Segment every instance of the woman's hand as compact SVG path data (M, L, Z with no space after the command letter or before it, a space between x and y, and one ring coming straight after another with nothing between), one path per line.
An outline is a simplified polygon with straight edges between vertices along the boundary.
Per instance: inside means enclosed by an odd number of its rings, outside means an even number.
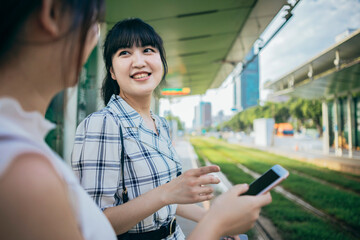
M206 175L207 173L216 172L221 169L217 166L209 166L201 168L188 170L185 173L166 184L162 185L143 194L127 202L127 203L112 207L107 208L104 212L110 221L117 234L121 234L129 230L139 222L165 206L170 204L179 203L192 203L212 198L213 189L210 187L201 185L219 183L219 179L211 175ZM124 216L128 216L125 219Z
M254 226L255 222L258 218L262 207L272 202L270 192L259 196L239 196L248 190L248 184L244 184L240 185L236 185L227 192L221 195L215 200L210 209L203 219L200 222L188 239L199 239L200 236L207 239L218 239L222 236L227 235L234 235L245 232Z
M217 223L218 228L224 233L221 235L233 235L246 232L254 226L255 222L258 218L260 213L261 207L271 203L272 199L270 193L258 196L238 196L248 190L248 184L243 184L241 185L237 185L228 191L217 198L212 205L209 212L209 217L213 218Z
M217 166L207 166L195 169L191 169L185 172L181 175L168 183L161 186L163 189L163 201L167 204L183 204L194 203L203 201L211 199L213 196L213 188L205 185L212 184L217 184L221 181L213 175L207 175L208 173L217 172L221 169Z

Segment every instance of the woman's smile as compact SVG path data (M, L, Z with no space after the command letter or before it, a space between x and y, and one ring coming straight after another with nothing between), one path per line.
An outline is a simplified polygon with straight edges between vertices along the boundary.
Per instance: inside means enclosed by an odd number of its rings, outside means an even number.
M149 79L151 75L151 73L143 72L138 72L130 76L133 79L137 81L145 81Z

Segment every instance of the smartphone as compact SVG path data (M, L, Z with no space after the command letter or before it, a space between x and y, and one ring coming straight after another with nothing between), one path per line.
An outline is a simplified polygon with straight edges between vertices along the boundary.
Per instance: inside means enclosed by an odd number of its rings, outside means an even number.
M288 177L289 173L286 169L279 165L275 165L271 168L261 176L249 185L249 187L248 191L240 195L259 195L266 192L270 190L282 181Z

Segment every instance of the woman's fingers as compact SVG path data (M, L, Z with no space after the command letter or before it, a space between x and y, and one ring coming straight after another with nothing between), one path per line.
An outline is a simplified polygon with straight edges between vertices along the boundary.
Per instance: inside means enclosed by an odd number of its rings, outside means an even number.
M259 207L259 208L269 204L272 202L272 198L270 192L267 192L267 193L256 196L247 196L253 198L252 201L256 203L255 206ZM238 196L239 196L243 193L244 193L248 190L249 186L248 184L239 184L241 185L236 185L230 190L233 191Z
M196 201L199 202L208 201L206 200L211 200L214 196L212 193L211 194L203 195L199 195L196 197Z
M219 172L220 170L219 166L213 165L211 166L207 166L189 170L184 173L185 174L190 176L199 177L206 174L215 172Z
M249 189L249 185L247 184L239 184L234 186L229 190L232 191L238 196L239 196L243 193L244 193Z
M196 191L196 194L204 195L213 193L213 191L214 191L212 187L208 186L198 186L200 187L196 188L195 193Z
M218 172L221 169L217 166L208 166L195 169L191 169L187 171L183 174L169 182L165 187L167 194L166 201L172 203L184 204L187 203L193 203L211 199L213 196L213 188L208 184L216 184L220 182L218 178L208 173Z
M213 175L203 175L198 178L198 185L216 184L220 183L220 179L216 177Z
M272 198L270 192L265 193L267 194L263 194L259 196L258 196L257 200L258 199L259 204L261 207L269 204L272 202Z

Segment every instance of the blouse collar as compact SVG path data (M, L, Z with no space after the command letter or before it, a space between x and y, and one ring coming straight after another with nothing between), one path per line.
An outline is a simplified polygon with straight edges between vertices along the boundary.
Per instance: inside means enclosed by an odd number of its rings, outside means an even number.
M12 135L14 134L18 135L23 136L30 139L43 140L48 132L56 126L44 118L40 113L36 111L28 112L24 111L22 107L18 101L14 99L10 98L0 98L0 133L5 134L7 133Z
M139 113L135 110L123 99L119 96L114 94L111 98L107 105L107 108L109 108L111 112L112 112L120 117L121 122L124 127L139 127L143 120L143 119ZM158 125L159 127L160 121L156 115L150 110L150 114L153 119L155 119L155 123L157 127Z

